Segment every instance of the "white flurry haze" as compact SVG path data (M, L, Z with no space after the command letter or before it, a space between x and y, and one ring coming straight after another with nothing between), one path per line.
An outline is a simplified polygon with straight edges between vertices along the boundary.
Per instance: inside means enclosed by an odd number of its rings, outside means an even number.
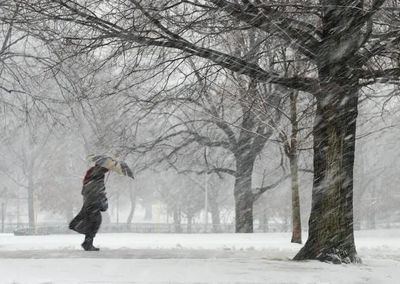
M304 1L208 0L113 0L9 0L0 2L0 273L8 283L355 283L392 283L398 278L400 214L400 150L399 81L400 23L397 0L308 0ZM89 157L108 157L101 163Z

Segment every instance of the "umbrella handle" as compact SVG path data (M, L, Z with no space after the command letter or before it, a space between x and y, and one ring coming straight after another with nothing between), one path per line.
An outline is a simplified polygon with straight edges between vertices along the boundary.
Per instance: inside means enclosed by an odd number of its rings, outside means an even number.
M110 174L110 171L108 171L105 182L105 186L107 182Z

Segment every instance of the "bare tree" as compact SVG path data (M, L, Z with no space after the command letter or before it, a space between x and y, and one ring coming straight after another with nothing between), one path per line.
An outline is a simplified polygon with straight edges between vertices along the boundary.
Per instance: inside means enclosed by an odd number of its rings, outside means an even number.
M204 158L205 169L198 169L197 173L204 173L231 174L235 179L234 189L236 217L236 232L253 232L253 204L262 194L276 184L257 188L252 183L252 176L255 160L262 150L274 132L274 127L280 114L270 106L278 106L280 93L273 86L259 85L252 81L247 81L242 78L233 77L224 83L225 87L221 88L218 82L222 78L204 76L195 66L195 81L190 85L184 85L178 94L166 97L162 96L150 102L150 107L156 115L163 113L170 117L167 124L163 126L161 134L152 142L139 147L138 151L149 151L158 146L164 148L166 153L161 159L166 160L172 163L188 149L193 149L195 155L202 157L204 147L210 149ZM174 112L168 111L167 105L178 104L180 109ZM228 154L231 159L220 159Z
M220 66L248 76L257 81L265 81L314 94L317 104L314 132L314 183L312 211L309 222L309 236L305 246L294 259L317 259L338 262L358 262L354 240L353 225L353 172L356 126L359 92L362 87L381 81L390 82L399 78L398 60L395 56L400 39L398 29L397 2L381 0L368 1L301 1L289 4L285 1L264 2L258 1L248 1L208 0L200 3L196 1L156 1L113 1L108 4L108 9L100 9L96 1L57 1L26 2L30 14L35 17L43 17L81 27L91 37L86 37L76 33L76 29L65 30L62 37L80 44L84 43L84 48L119 42L122 48L131 48L136 45L169 48L205 58ZM209 40L219 31L217 23L224 23L221 30L226 33L236 29L257 29L264 33L284 40L316 68L305 77L285 77L249 60L212 47ZM389 21L373 21L377 16Z
M8 165L2 172L9 179L19 186L26 189L29 227L34 233L35 230L36 216L35 207L36 191L39 186L39 179L40 173L45 161L44 157L51 157L52 152L43 150L47 147L51 136L51 132L45 133L42 137L37 126L34 132L32 123L25 123L15 134L14 141L10 140L3 143L3 147L7 150L2 154L4 160L9 161L14 161L12 165Z

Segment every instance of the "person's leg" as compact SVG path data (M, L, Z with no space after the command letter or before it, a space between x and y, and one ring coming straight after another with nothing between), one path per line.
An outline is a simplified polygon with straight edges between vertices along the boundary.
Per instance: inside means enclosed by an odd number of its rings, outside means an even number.
M88 216L89 228L88 232L85 235L85 239L82 245L83 248L88 251L98 251L99 249L93 246L93 241L96 234L101 224L101 214L98 210L98 212L94 212Z
M98 231L102 222L102 216L100 211L97 211L95 215L92 217L94 218L93 221L93 225L92 229L93 237L97 234Z
M69 229L73 230L79 233L83 233L81 231L80 224L84 218L85 212L84 208L82 208L78 214L73 218L69 224Z
M93 238L94 238L91 234L87 234L86 233L84 242L82 244L82 248L86 251L99 251L99 248L94 247L93 244Z

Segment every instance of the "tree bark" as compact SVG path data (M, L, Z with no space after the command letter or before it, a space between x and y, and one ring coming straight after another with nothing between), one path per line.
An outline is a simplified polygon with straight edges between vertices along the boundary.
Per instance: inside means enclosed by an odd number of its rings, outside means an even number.
M6 216L6 204L7 203L3 202L1 204L1 233L4 233L5 218Z
M35 232L35 221L34 202L34 192L32 175L30 174L29 173L28 182L28 189L27 187L28 195L28 213L29 225L29 229L33 231L31 232Z
M321 92L316 95L317 105L316 116L314 126L314 176L312 198L312 209L309 221L309 236L305 245L295 257L294 260L315 259L336 263L359 262L354 242L353 221L353 173L355 146L356 122L358 111L358 79L351 75L351 67L347 66L345 61L327 70L320 70L321 86Z
M126 221L127 228L130 228L133 218L136 206L136 192L133 187L130 187L129 193L130 205L130 211L128 215L127 222Z
M297 152L290 158L291 180L292 203L292 234L291 243L297 243L302 244L302 230L301 223L300 202L299 193L298 170L298 161Z
M369 229L376 229L376 205L377 199L376 188L382 189L381 188L379 181L375 181L375 183L372 188L371 191L369 200L367 208L367 227Z
M291 134L291 139L289 157L291 179L292 207L292 237L291 242L302 244L302 229L301 224L300 201L299 195L298 160L298 131L297 104L297 92L291 92L290 97L291 127L292 125Z
M193 216L189 215L191 216L187 216L187 233L192 233L192 224Z
M235 233L253 233L253 210L254 196L251 190L251 179L253 167L253 161L246 163L248 164L239 161L239 165L235 181L234 189L235 207Z
M175 207L173 210L174 229L175 233L180 233L182 232L181 223L181 213L179 209L180 208Z
M220 212L218 204L216 200L211 198L210 199L210 207L212 222L212 229L213 233L217 233L220 232Z
M146 202L144 205L145 213L144 220L146 220L151 221L153 217L152 207L152 203L150 202Z
M265 209L264 209L262 213L261 220L260 219L261 223L260 226L262 231L264 232L268 232L269 230L268 215Z

